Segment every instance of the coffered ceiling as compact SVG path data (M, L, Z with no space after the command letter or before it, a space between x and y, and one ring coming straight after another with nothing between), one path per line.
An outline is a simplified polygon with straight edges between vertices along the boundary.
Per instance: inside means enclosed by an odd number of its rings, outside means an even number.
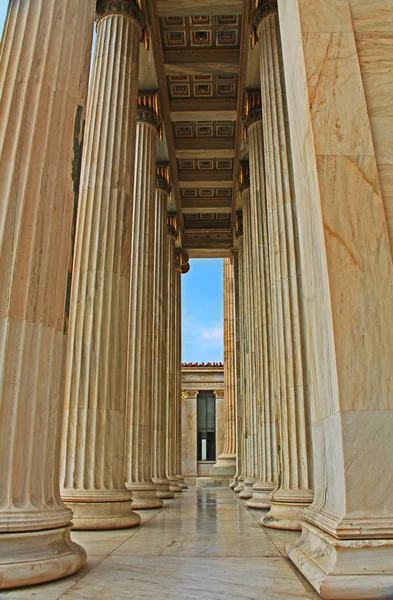
M165 136L164 145L171 165L174 199L180 219L182 243L193 255L225 255L233 245L233 227L234 223L238 160L242 129L241 119L244 78L242 67L244 60L244 47L248 45L248 24L244 22L243 13L248 4L247 0L145 0L145 9L147 13L164 121Z

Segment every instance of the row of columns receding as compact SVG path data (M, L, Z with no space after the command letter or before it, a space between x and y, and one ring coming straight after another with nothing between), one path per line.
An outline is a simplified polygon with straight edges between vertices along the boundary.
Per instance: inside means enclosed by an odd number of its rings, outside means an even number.
M138 93L139 46L145 23L138 1L98 1L97 44L88 105L87 94L95 0L51 0L41 4L11 0L2 48L0 71L2 79L0 132L3 145L0 173L3 189L1 232L0 338L2 351L0 469L0 588L38 583L70 574L85 564L85 551L70 541L72 510L74 527L87 529L129 527L139 524L139 516L132 510L157 507L186 485L181 474L180 383L180 276L187 270L185 253L177 246L176 218L166 214L170 184L167 166L156 164L156 142L161 123L155 95ZM226 444L214 470L218 478L236 471L232 487L250 506L269 509L262 521L268 527L303 530L300 540L288 547L289 557L325 598L390 598L392 589L391 554L393 531L389 498L373 498L351 466L353 436L350 425L367 416L367 423L356 431L356 448L366 444L367 429L374 423L380 441L386 434L381 405L373 403L367 387L363 409L345 410L342 380L332 370L322 384L314 379L326 368L318 364L318 335L308 312L316 319L315 299L305 294L316 258L305 253L303 239L312 239L320 248L319 225L310 228L297 194L298 178L291 159L296 147L288 113L288 84L276 1L261 0L253 13L260 54L261 88L247 93L245 123L249 147L249 164L243 164L241 184L242 212L238 214L237 239L232 261L225 262L225 353ZM333 311L322 318L327 334L320 351L335 365L329 354L338 313ZM328 308L331 253L320 271L320 297ZM376 207L368 235L381 235ZM373 303L375 324L383 308ZM327 401L336 389L335 411Z

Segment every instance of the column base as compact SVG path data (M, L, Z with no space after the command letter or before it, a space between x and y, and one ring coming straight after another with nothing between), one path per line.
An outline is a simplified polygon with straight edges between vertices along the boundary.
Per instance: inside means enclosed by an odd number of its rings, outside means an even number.
M236 470L236 455L220 455L215 465L212 467L210 475L212 479L230 479L235 476Z
M244 489L244 479L238 479L237 484L233 489L234 492L238 494Z
M244 481L244 485L243 490L239 492L239 497L243 499L248 499L252 498L254 492L253 487L256 482L255 479L245 479Z
M235 476L233 480L229 485L230 489L234 490L235 488L235 486L236 488L238 484L238 480Z
M272 485L265 484L262 482L257 482L253 487L253 496L245 503L249 508L264 509L270 509L271 505L271 494L275 488L275 486L271 484Z
M177 477L172 476L168 476L168 478L170 485L170 490L176 494L178 494L182 493L183 489L179 484Z
M129 488L132 492L132 510L144 510L162 508L163 506L163 500L157 496L157 492L156 489L152 490L153 489L133 489Z
M132 511L132 507L131 500L108 502L70 502L66 500L66 506L73 511L72 529L77 530L106 530L130 528L139 525L141 519L139 515Z
M302 530L301 521L304 509L307 508L308 504L294 503L287 504L283 503L271 501L271 506L269 512L262 518L261 522L263 526L275 529L285 530L300 531Z
M339 540L305 521L302 525L302 534L298 541L286 545L286 549L290 559L313 586L323 599L333 600L387 600L393 598L393 540Z
M175 495L170 489L170 481L164 478L153 478L153 482L156 486L156 494L159 499L173 499Z
M274 529L300 531L302 530L302 522L304 518L304 510L309 507L313 499L311 494L307 493L294 493L290 498L287 493L278 491L272 494L270 511L262 518L262 525Z
M62 528L44 531L13 533L0 533L0 589L8 589L35 585L69 576L83 567L87 557L84 549L70 540L70 526Z
M188 485L186 483L183 475L177 475L178 481L178 485L183 489L188 489Z

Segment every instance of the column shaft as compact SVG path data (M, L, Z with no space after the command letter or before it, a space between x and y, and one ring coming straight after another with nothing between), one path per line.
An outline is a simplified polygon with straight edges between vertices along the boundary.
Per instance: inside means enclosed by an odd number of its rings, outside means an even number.
M175 452L175 418L176 413L175 404L175 390L176 384L175 361L176 357L174 332L176 319L175 303L176 285L175 248L175 244L177 233L174 217L170 217L168 221L168 262L167 266L168 294L166 332L167 353L166 376L166 412L167 416L166 431L166 476L170 483L170 490L176 493L180 493L182 488L176 475Z
M168 260L167 227L167 212L168 196L170 191L168 166L157 166L155 213L154 260L154 286L153 290L154 304L153 339L152 397L153 401L152 422L152 478L157 488L157 497L162 498L174 498L174 493L170 489L170 483L166 476L166 378L166 363L167 359L166 328L168 293L167 264Z
M163 503L157 496L156 487L152 480L152 430L152 385L151 380L153 348L153 312L154 306L153 285L154 237L154 216L156 181L156 146L159 123L157 108L157 99L155 94L140 94L138 100L138 109L136 133L135 175L131 241L130 308L126 434L126 487L132 491L132 507L136 509L144 509L161 507Z
M254 374L256 369L255 360L255 339L254 335L255 321L254 299L253 294L252 241L250 193L249 188L243 191L244 264L244 346L245 352L244 361L245 383L244 389L245 395L245 406L244 410L245 420L245 428L246 462L244 488L239 494L241 498L250 499L253 494L253 486L256 481L256 441L257 433L256 410L256 391Z
M257 481L254 485L254 493L247 505L254 508L270 508L270 494L277 485L277 455L274 386L272 362L273 345L272 338L271 284L268 244L264 157L263 152L263 141L260 99L258 94L256 105L248 117L252 120L248 130L250 165L250 192L253 282L252 295L254 299L254 314L255 326L251 332L254 337L256 371L252 375L256 385L257 427Z
M245 315L244 292L244 261L243 220L243 213L237 215L236 233L238 240L238 269L235 273L235 285L238 289L237 303L236 308L236 342L237 352L236 356L238 376L237 399L237 467L236 484L234 488L235 493L243 490L244 486L245 473L247 458L245 443L245 380L246 376L245 371L245 340L244 323Z
M124 430L126 402L128 326L130 287L130 259L131 217L134 164L139 54L142 15L137 12L134 19L118 13L103 17L98 7L97 39L88 109L82 167L80 197L70 312L70 328L66 375L61 472L62 498L74 512L73 526L77 529L112 529L134 526L140 522L140 516L131 511L131 495L124 484L125 450Z
M181 275L181 271L176 271L175 300L175 325L174 329L175 343L175 393L174 399L175 413L175 437L176 441L174 447L176 466L176 474L179 486L184 490L188 487L184 480L182 473L181 448L182 447L181 402Z
M73 204L77 201L79 153L82 134L82 117L86 103L89 65L94 19L94 2L51 0L44 2L10 0L1 48L0 69L0 138L1 142L0 177L2 192L0 215L1 270L0 275L0 359L2 376L0 380L0 451L2 463L0 475L0 527L1 537L0 588L9 588L36 584L72 574L84 564L87 555L80 547L71 543L69 533L72 514L61 501L59 483L60 437L66 351L69 283L71 272Z
M224 262L223 287L224 297L224 412L225 439L223 452L218 458L218 462L212 467L211 477L214 479L230 479L235 475L236 469L236 384L235 361L235 317L234 294L234 271L231 259L226 258Z
M273 276L275 280L276 340L280 354L278 363L280 384L278 405L280 448L280 484L273 494L271 510L263 521L266 526L287 529L301 529L300 520L304 508L313 500L313 474L310 423L310 407L309 388L306 384L305 378L307 371L307 333L302 325L303 311L302 281L300 269L298 244L293 205L294 201L291 186L291 167L288 152L289 144L284 90L282 76L282 60L279 33L278 14L266 14L257 28L260 42L262 106L264 127L264 145L266 165L266 190L269 210L268 216L273 264Z

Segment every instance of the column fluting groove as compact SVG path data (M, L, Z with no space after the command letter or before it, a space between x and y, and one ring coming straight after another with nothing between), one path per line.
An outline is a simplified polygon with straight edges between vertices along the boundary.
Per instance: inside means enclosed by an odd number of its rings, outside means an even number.
M141 27L138 20L117 14L100 19L100 8L98 8L97 38L89 100L81 176L81 184L70 313L70 328L66 375L61 472L62 498L74 512L73 526L77 529L113 529L138 525L141 517L131 511L131 495L124 484L125 450L124 425L125 421L127 364L125 358L128 346L127 332L129 309L131 215L132 203L134 146L132 142L136 129L136 108Z
M76 200L77 179L75 166L80 158L75 151L81 144L94 19L94 2L50 0L44 3L10 0L2 42L0 61L0 138L1 142L0 177L2 192L0 211L0 241L1 261L0 284L0 358L2 375L0 379L0 450L2 461L0 480L0 523L2 558L0 562L0 589L31 585L59 578L77 571L86 561L85 551L70 540L71 511L62 503L59 482L60 438L67 337L68 298L71 273L73 204Z
M152 384L151 380L153 348L153 312L154 308L153 287L154 243L154 217L156 182L156 145L159 125L157 95L139 93L135 149L135 172L131 243L130 302L126 430L126 488L132 491L132 508L138 509L160 508L164 503L157 497L156 486L152 480Z

